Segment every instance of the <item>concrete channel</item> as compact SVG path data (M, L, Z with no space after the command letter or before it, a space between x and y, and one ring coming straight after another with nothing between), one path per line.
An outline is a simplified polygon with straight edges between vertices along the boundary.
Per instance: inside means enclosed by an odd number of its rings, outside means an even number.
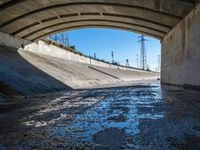
M200 148L200 111L200 92L171 86L161 86L157 81L150 84L134 86L124 87L78 90L41 95L18 99L17 102L4 106L4 111L1 107L0 120L0 149L4 150L15 149L90 149L94 150L99 149L153 149L158 150L163 149L167 150L174 149L191 149L195 150Z

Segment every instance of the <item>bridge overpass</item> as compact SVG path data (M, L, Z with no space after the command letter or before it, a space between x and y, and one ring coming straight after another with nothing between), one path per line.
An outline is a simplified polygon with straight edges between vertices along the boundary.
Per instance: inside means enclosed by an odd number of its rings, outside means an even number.
M84 89L90 87L101 85L105 83L118 83L125 80L131 80L137 78L155 78L159 74L138 70L121 70L62 59L68 57L67 53L47 44L41 45L40 39L61 31L79 28L96 27L116 28L136 32L154 37L160 40L162 45L161 54L162 59L161 82L181 86L200 87L200 0L0 0L0 149L71 149L158 149L200 149L200 112L199 91L164 85L162 87L157 83L128 87L93 89ZM10 99L5 98L5 94L18 96ZM69 90L81 87L85 90ZM9 87L3 83L9 83ZM39 93L50 93L40 95ZM54 93L57 89L59 92Z
M199 87L200 85L200 50L199 52L200 46L200 7L199 0L64 0L13 0L2 0L0 3L0 33L0 44L12 47L19 47L38 40L61 31L79 28L94 27L101 27L122 29L140 33L154 37L160 40L162 45L162 63L161 82L177 85L183 85Z

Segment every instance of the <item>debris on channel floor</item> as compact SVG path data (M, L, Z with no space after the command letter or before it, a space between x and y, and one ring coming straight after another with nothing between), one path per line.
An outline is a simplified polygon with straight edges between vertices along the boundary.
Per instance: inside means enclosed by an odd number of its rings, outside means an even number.
M12 104L0 107L3 110L0 114L0 150L4 150L21 149L25 150L34 149L84 149L101 150L114 149L132 149L147 150L151 149L156 150L169 150L173 149L178 150L196 150L200 149L200 92L169 86L160 86L158 82L148 85L142 85L129 87L109 88L82 90L75 90L62 93L55 93L24 98L19 100Z

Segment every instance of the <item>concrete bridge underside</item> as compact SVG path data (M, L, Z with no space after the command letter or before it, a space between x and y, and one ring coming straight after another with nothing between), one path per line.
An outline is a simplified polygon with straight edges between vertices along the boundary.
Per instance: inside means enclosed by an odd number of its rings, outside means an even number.
M0 0L0 31L9 35L31 41L35 41L64 30L68 30L77 28L92 27L100 27L117 28L137 32L151 36L161 40L162 46L162 82L180 85L185 85L200 86L200 73L199 64L200 56L199 52L200 46L199 42L200 34L200 23L199 10L200 12L199 0ZM195 77L194 82L190 77L193 71L195 71ZM192 68L190 73L186 73L187 67ZM193 41L189 42L186 40L193 40ZM184 64L188 64L186 68Z
M125 29L150 35L155 37L161 39L188 14L195 5L195 1L191 0L41 0L7 0L3 1L0 7L0 31L16 36L30 40L37 40L41 38L60 31L77 28L96 26L101 27L109 27Z

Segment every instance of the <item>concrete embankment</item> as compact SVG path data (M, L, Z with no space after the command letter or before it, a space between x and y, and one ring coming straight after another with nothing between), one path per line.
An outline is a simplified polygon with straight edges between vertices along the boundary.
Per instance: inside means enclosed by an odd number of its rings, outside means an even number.
M72 58L76 59L84 56L78 56L74 54L69 54L72 52L64 52L65 50L59 48L53 47L57 52L51 53L51 49L45 48L43 53L33 51L31 53L29 46L29 51L15 48L11 48L3 46L0 46L0 80L3 86L7 86L10 92L7 92L7 90L1 90L1 95L33 95L52 92L59 91L74 89L89 88L96 87L104 85L120 83L127 81L138 80L142 80L155 79L159 77L159 74L156 73L146 72L140 70L118 67L110 64L106 66L106 63L100 62L94 62L98 65L88 63L84 63L79 61L75 61L68 58L62 58L66 55L61 55L63 52L69 56L75 55ZM44 52L48 50L48 54L46 54ZM87 60L88 58L80 59L83 60Z
M27 59L31 59L31 57L27 57L25 58L21 55L26 54L21 51L14 48L2 47L1 45L0 50L0 76L1 86L2 88L1 93L5 95L17 95L14 93L18 93L24 95L35 95L33 94L52 92L58 90L63 90L70 89L68 86L57 80L52 77L36 67L28 62ZM10 92L9 94L7 88ZM11 92L14 94L10 94Z

